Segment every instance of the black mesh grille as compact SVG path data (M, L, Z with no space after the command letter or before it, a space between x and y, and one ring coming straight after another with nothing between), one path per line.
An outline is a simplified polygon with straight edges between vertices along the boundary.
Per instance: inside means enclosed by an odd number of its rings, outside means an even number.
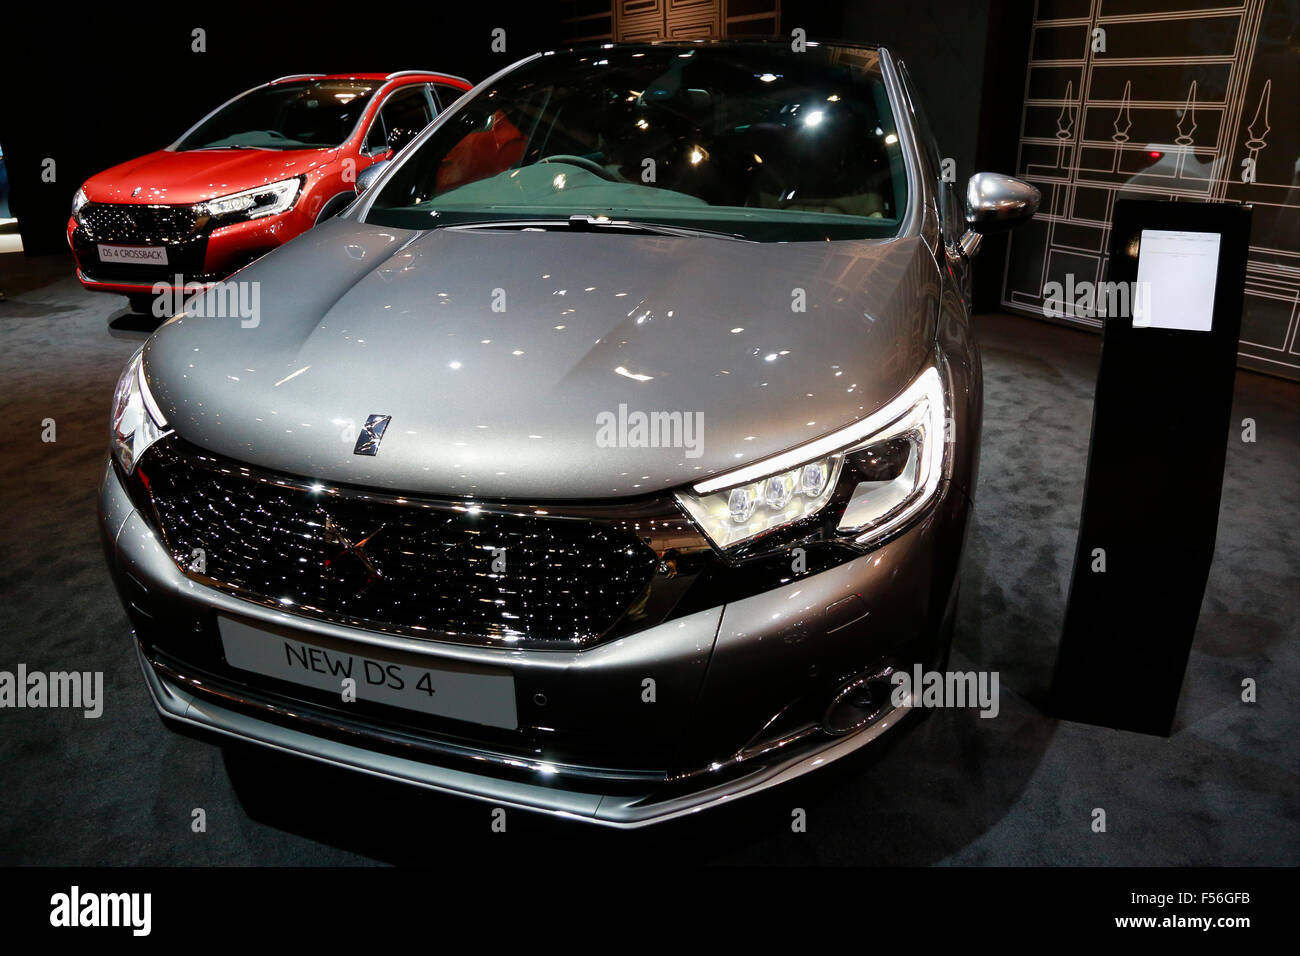
M137 471L152 500L154 516L177 563L193 577L246 598L339 622L434 638L535 647L583 645L599 640L629 608L644 603L657 563L655 552L631 533L604 522L484 509L474 513L453 502L399 501L391 496L344 489L314 490L309 483L270 476L164 441L152 448Z
M86 237L83 230L77 229L73 236L73 245L82 274L93 281L133 283L151 285L156 282L174 283L177 275L181 275L183 281L204 281L221 277L206 275L205 270L207 235L201 234L191 241L167 246L167 264L111 261L106 263L100 259L97 245Z
M193 206L181 206L89 203L81 209L79 219L90 240L98 242L181 243L193 237L202 223Z

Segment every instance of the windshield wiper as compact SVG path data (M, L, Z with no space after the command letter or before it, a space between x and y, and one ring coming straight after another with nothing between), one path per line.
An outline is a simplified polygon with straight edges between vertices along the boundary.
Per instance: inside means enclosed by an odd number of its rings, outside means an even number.
M612 231L635 235L661 235L696 238L715 238L733 241L753 242L739 234L690 227L631 220L614 220L607 217L581 214L570 216L566 219L550 219L488 220L455 224L444 228L472 230L485 229L592 232L599 231Z

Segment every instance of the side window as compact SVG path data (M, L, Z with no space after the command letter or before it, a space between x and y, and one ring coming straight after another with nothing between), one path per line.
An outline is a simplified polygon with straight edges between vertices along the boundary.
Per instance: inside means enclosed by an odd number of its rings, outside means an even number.
M467 92L456 87L444 84L434 84L433 87L441 111L446 111L453 103Z
M383 150L389 146L400 149L433 120L433 110L424 84L401 87L389 95L372 124L366 143L366 149L372 152Z

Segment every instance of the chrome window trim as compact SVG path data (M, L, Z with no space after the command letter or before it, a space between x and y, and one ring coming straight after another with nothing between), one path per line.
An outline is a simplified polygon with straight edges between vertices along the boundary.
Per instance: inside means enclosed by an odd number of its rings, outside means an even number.
M386 76L385 80L388 81L401 77L408 76L423 76L438 77L457 81L472 87L473 83L466 78L451 74L444 73L437 71L415 70L409 70L394 72Z
M880 64L896 126L905 147L903 151L908 190L907 208L899 228L898 238L920 236L924 228L927 191L918 164L918 143L909 101L899 75L893 56L888 49L881 47L878 51Z

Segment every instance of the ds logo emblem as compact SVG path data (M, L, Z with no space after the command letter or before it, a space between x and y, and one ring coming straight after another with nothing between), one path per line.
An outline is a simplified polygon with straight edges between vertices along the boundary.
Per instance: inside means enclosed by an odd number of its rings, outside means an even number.
M384 434L392 416L375 415L371 414L368 418L359 435L352 452L356 455L372 456L376 455Z

